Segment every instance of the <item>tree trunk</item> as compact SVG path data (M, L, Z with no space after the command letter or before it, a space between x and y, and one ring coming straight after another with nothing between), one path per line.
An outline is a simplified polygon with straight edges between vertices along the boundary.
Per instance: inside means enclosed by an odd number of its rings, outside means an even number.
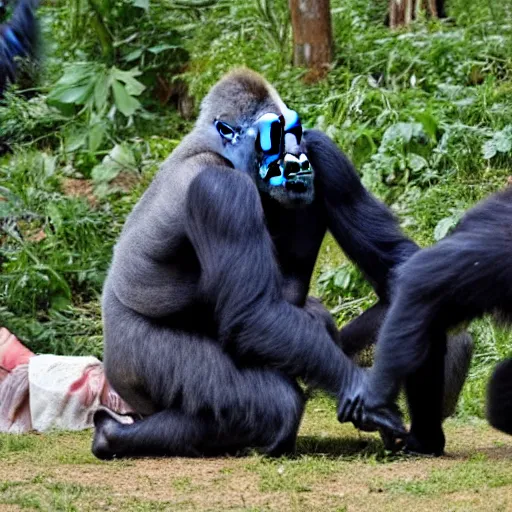
M408 26L411 22L413 18L413 13L415 9L416 0L390 0L389 9L390 28L397 28L401 26Z
M290 7L293 32L294 45L293 62L295 66L304 66L310 68L320 75L325 74L331 62L333 54L332 31L330 9L330 4L329 0L290 0Z
M420 7L426 11L427 15L433 18L445 17L444 4L444 0L389 0L389 24L391 28L397 28L403 26L407 26L417 17Z

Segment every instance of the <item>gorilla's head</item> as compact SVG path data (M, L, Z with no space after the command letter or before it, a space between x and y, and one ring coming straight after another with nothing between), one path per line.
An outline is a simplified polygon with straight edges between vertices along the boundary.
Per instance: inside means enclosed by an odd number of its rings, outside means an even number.
M313 172L305 153L305 147L302 137L302 127L297 113L287 108L275 90L258 73L245 69L231 72L216 84L202 102L198 126L202 130L208 130L208 139L213 141L215 150L230 162L235 169L248 173L254 180L259 190L287 206L298 206L311 203L314 197Z

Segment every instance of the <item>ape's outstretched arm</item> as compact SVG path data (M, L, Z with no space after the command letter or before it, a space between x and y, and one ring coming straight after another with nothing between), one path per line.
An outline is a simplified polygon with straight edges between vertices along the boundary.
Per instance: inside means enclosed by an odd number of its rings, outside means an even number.
M394 269L418 250L418 246L403 234L396 219L388 208L365 189L351 162L326 135L318 131L313 130L305 132L305 139L309 158L315 171L315 187L327 221L327 226L344 252L361 270L372 285L380 299L378 303L348 324L340 331L339 342L345 353L352 356L376 342L378 332L388 308L390 293L390 283Z
M200 289L214 306L219 329L219 339L235 358L253 364L274 367L293 377L302 377L310 384L321 387L337 395L342 388L350 389L350 382L357 369L333 342L323 323L309 316L307 312L286 302L281 296L280 275L266 226L260 199L256 188L249 178L231 169L211 168L201 172L190 185L187 203L187 233L197 253L201 267Z
M360 268L374 288L380 299L386 302L389 297L389 281L392 270L418 250L418 246L404 235L391 211L364 188L351 162L325 134L317 131L308 131L304 134L307 145L308 156L315 171L315 188L324 205L328 228L348 257Z
M340 421L356 420L358 402L351 397L360 396L363 373L333 342L323 320L311 315L305 310L292 305L282 298L280 274L273 252L273 248L266 226L260 199L256 188L249 178L232 170L218 167L203 170L190 185L187 201L187 233L197 253L201 267L200 289L206 299L213 304L219 328L219 340L234 359L248 365L260 365L277 369L290 376L303 378L310 385L321 388L340 398L344 407L339 412ZM392 422L391 428L400 429L400 424L393 423L394 417L381 414L380 424L386 427L386 421Z
M467 214L454 233L431 248L420 251L400 267L395 295L377 342L375 362L364 401L368 410L377 410L381 407L387 407L396 397L401 382L406 379L417 379L413 391L419 403L431 402L438 413L417 422L413 438L409 443L414 451L439 454L443 452L444 442L441 426L441 397L438 383L442 381L443 335L451 327L493 311L510 314L512 299L512 275L510 260L512 245L509 226L512 219L512 190L508 190L477 207ZM436 367L428 374L421 375L424 365Z
M378 303L343 328L339 335L339 341L344 351L351 356L377 341L377 337L394 292L391 288L397 268L419 250L418 246L404 235L391 211L364 188L352 164L327 136L317 131L307 131L305 137L309 158L315 171L317 196L325 212L327 226L349 258L360 268L371 283L380 299ZM451 414L463 384L472 353L472 339L465 333L455 339L450 340L446 357L434 361L424 358L421 371L425 378L432 374L440 375L437 392L443 394L443 366L446 366L445 412L438 411L437 397L428 402L415 391L418 386L416 377L412 377L405 383L411 407L411 415L418 420L412 424L423 424L425 415L439 418ZM386 347L390 351L387 356L390 360L403 357L399 341L395 341L393 347ZM428 334L436 338L442 355L445 351L446 339L444 331ZM407 308L409 304L401 302L401 308Z

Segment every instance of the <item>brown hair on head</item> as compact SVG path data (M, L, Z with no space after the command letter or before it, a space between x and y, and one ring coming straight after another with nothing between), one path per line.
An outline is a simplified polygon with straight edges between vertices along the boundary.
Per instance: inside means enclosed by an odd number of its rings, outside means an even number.
M217 118L227 121L234 121L242 116L248 116L255 115L260 109L275 107L275 102L272 93L272 89L266 80L259 74L247 68L237 68L226 75L217 82L202 101L199 121L211 123Z
M244 91L258 101L264 101L269 95L268 83L260 74L248 68L238 68L233 70L223 77L218 83L218 85L238 87L242 87Z

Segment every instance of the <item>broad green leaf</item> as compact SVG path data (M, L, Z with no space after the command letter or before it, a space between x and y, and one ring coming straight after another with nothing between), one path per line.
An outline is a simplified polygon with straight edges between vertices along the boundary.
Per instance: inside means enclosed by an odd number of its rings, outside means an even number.
M92 171L91 174L92 179L96 182L108 182L112 180L117 177L121 170L121 168L117 166L113 166L103 163L102 163L95 166Z
M113 149L106 155L101 163L94 167L91 174L93 180L99 183L102 182L108 182L114 179L121 171L126 170L133 171L136 167L136 162L132 151L124 145L115 145Z
M438 138L436 137L438 128L438 124L436 119L431 113L427 112L422 112L416 115L417 121L421 123L424 131L434 142Z
M124 86L118 81L114 79L113 86L114 98L117 109L124 115L128 117L132 116L140 107L140 102L128 94Z
M141 94L145 89L145 87L142 83L135 79L136 76L140 76L141 72L135 68L129 71L123 71L113 67L112 72L112 77L115 79L125 83L127 93L132 96L137 96Z
M401 122L393 125L388 128L383 135L382 144L385 145L391 142L396 140L400 140L404 143L409 143L413 137L417 137L422 133L423 129L421 123L405 123Z
M408 160L409 168L414 172L418 172L423 169L427 167L428 167L428 163L426 159L414 153L412 153L408 155Z
M109 163L110 162L123 168L129 168L132 170L136 168L136 163L134 155L132 151L126 146L121 144L114 145L114 147L104 159L104 162Z
M508 133L503 130L494 134L493 141L497 151L503 153L507 153L511 150L512 146L512 134Z
M488 160L492 158L496 155L497 151L496 145L494 141L495 140L488 140L482 145L483 158Z
M86 63L88 64L79 64L72 66L67 67L65 71L63 76L56 82L55 86L68 85L78 85L84 82L88 82L91 78L97 72L97 68L93 65Z
M88 83L88 84L75 87L63 87L57 88L49 94L49 99L63 103L81 105L85 103L90 96L92 92L92 84Z
M338 288L345 289L345 290L349 287L351 279L351 277L350 272L346 269L340 269L336 274L334 280L334 286Z
M434 237L437 242L442 239L457 225L458 219L453 216L445 218L438 222L435 228L434 233Z
M102 73L96 81L94 89L94 97L96 109L100 112L107 107L107 103L109 92L109 78L106 73Z
M72 134L66 138L65 149L66 153L72 153L86 146L87 138L87 134L84 130L80 132L77 132Z
M125 61L127 62L131 62L140 58L142 55L144 51L144 48L139 48L127 54L124 58Z
M89 135L89 148L92 153L98 150L104 138L106 130L104 123L97 123L90 128Z

